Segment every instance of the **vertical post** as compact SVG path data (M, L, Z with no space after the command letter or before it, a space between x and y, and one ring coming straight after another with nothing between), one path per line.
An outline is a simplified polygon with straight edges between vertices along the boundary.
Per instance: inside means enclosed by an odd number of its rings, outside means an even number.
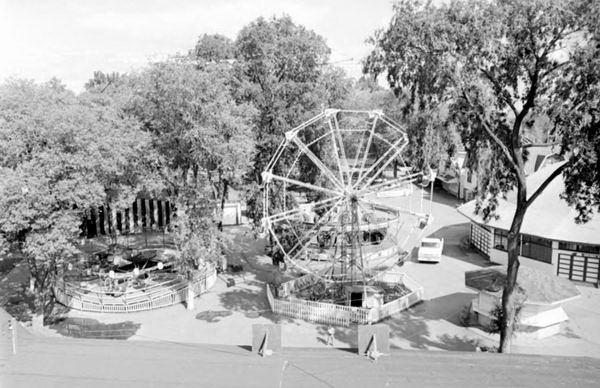
M146 199L144 200L145 212L146 227L151 227L151 223L150 204L150 200Z
M17 354L17 323L16 318L12 317L9 321L9 328L11 329L12 337L12 346L13 354Z
M132 206L127 210L129 225L129 233L133 233L134 231L134 219L133 210L133 206Z
M434 188L434 183L435 179L433 173L432 175L432 179L430 183L431 184L430 197L430 202L428 219L431 219L432 209L433 192Z
M106 206L103 206L103 213L104 217L103 221L105 234L110 236L110 226L111 226L109 221L110 215L108 206L104 205Z
M569 271L569 278L571 281L572 277L573 265L575 258L575 254L573 253L570 258Z
M118 241L117 239L119 233L117 221L117 212L116 208L112 208L114 209L111 209L111 226L112 230L111 231L112 233L115 237L115 243L119 242Z
M154 217L154 224L157 228L159 226L158 219L159 221L158 214L158 208L159 204L158 200L154 199L152 200L154 205L153 209Z
M100 215L99 209L98 207L94 209L94 220L96 228L95 238L101 235Z
M142 224L142 209L141 211L142 204L142 200L140 199L136 199L137 209L137 225L135 225L139 228L141 228Z

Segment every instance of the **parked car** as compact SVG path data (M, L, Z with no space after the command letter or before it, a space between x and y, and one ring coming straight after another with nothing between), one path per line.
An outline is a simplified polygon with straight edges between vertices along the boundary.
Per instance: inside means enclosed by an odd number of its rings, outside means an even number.
M418 252L418 262L439 262L441 258L442 254L443 247L444 241L442 237L442 239L436 238L424 238L421 242Z

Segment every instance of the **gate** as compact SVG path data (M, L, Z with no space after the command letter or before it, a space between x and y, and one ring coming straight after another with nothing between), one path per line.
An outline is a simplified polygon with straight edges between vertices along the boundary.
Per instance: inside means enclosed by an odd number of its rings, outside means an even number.
M598 284L599 280L600 257L578 253L569 254L563 253L559 253L558 258L558 264L557 273L559 276L566 277L571 280L584 282Z

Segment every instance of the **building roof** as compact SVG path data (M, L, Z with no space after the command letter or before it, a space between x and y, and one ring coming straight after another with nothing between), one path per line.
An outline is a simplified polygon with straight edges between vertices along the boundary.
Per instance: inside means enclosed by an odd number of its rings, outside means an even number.
M521 266L519 269L517 283L518 289L526 295L526 303L532 304L547 305L558 304L563 302L580 296L580 293L574 285L569 281L526 266ZM507 267L503 266L498 266L479 270L469 271L465 272L465 285L470 288L477 290L499 295L502 291L506 283L506 275Z
M600 215L596 214L590 221L584 224L576 224L575 219L578 212L559 197L565 190L564 179L559 175L546 188L542 193L528 209L521 229L521 233L553 240L581 243L585 244L600 245ZM507 199L499 199L496 213L497 217L485 222L481 214L475 214L476 200L468 202L458 208L458 212L477 223L509 231L516 207L516 198L515 191L507 194ZM559 167L561 163L555 163L542 168L527 178L528 193L529 197L555 169Z
M537 171L542 167L545 160L549 158L553 155L556 155L554 151L553 146L543 145L534 145L527 148L528 154L527 160L525 162L524 167L525 175L527 176Z

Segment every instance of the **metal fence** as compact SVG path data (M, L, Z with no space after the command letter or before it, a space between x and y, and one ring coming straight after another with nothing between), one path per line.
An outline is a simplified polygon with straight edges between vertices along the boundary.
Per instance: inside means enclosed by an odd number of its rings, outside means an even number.
M187 297L188 287L192 287L195 296L207 291L215 284L217 277L216 266L211 263L191 282L181 278L175 279L138 290L128 291L116 297L114 292L102 291L92 291L79 287L72 283L59 280L53 288L55 297L58 302L64 305L77 310L95 312L120 313L143 311L164 307L184 302Z

